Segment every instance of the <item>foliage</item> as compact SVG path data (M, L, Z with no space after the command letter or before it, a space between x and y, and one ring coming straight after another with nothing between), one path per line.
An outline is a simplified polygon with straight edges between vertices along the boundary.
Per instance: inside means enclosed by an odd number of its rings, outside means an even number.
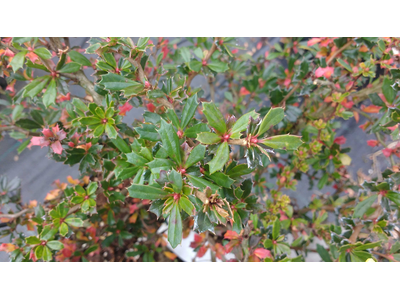
M0 249L9 252L12 261L158 261L178 260L168 245L175 249L192 230L197 233L191 245L200 257L210 250L212 259L239 261L305 261L310 253L317 252L323 261L400 260L398 218L400 201L398 157L400 110L399 83L400 77L399 60L400 40L395 38L283 38L262 56L237 45L235 38L190 38L179 40L140 38L135 42L130 38L91 38L87 48L71 47L69 38L2 38L0 50L0 75L7 80L0 115L0 133L22 141L18 153L34 146L48 147L48 157L59 163L79 166L82 178L64 183L56 182L58 188L50 192L43 203L21 201L19 179L10 182L3 176L0 181L1 236L10 238ZM345 120L353 118L358 122L361 117L367 120L358 130L376 134L377 139L364 142L366 147L383 147L375 156L383 155L390 160L391 168L378 172L363 182L357 182L347 173L351 162L345 138L335 133ZM288 191L308 183L310 189L323 190L302 208ZM143 119L130 124L123 123L123 117L134 107L145 107ZM87 92L84 98L71 95L70 85L79 85ZM207 78L209 94L194 79ZM255 48L261 49L269 43L262 37ZM85 72L86 68L94 72L90 80ZM21 229L24 225L31 234L27 237ZM327 187L333 187L334 193L327 193ZM23 83L20 89L15 87L17 81ZM168 228L162 232L164 222Z

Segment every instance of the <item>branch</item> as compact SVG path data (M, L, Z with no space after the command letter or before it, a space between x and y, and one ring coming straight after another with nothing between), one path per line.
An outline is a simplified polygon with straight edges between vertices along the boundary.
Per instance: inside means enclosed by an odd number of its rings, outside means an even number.
M10 126L8 126L0 127L0 132L4 131L15 130L25 134L29 136L40 136L40 133L38 132L34 132L28 131L16 126L12 125Z
M32 208L28 208L28 209L21 210L20 212L13 214L0 214L0 218L5 218L10 219L9 221L19 217L24 214L27 213L33 212L33 209Z
M346 91L342 89L337 87L336 86L333 82L329 81L326 81L317 79L315 80L314 80L313 84L318 85L325 85L329 86L333 89L339 92L343 93Z
M292 89L283 99L281 102L283 103L283 107L285 107L286 103L286 102L299 87L300 87L301 83L302 82L298 82Z
M102 103L103 97L96 92L95 91L93 82L88 79L82 70L80 70L74 74L70 73L60 73L60 75L78 82L86 91L87 93L93 97L94 102L98 105L102 105Z
M128 61L134 66L137 68L140 81L143 83L146 81L147 81L144 71L140 63L138 62L134 59L130 57L127 57Z
M351 40L348 42L334 53L329 59L327 62L327 65L329 65L335 57L343 51L353 43L353 40Z
M215 37L210 50L207 54L203 61L208 62L208 61L214 52L216 51L217 47L216 45L218 41L218 39L219 38ZM200 73L196 72L192 72L188 77L186 82L186 86L189 87L193 78L197 76Z

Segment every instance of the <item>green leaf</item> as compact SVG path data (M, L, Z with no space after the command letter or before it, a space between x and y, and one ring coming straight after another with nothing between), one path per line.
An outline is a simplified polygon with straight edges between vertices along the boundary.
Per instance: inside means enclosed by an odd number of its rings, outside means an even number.
M172 109L168 109L166 113L166 114L168 117L168 118L176 128L180 129L181 128L179 120L175 112L176 111Z
M37 129L42 128L42 126L36 122L30 119L28 119L22 118L24 119L20 119L14 123L16 124L16 125L24 129L29 129L27 130L33 129Z
M179 193L182 191L183 185L182 175L176 171L174 170L172 170L168 175L168 177L172 184L173 189L175 193Z
M43 253L42 257L44 261L50 261L52 258L52 254L50 249L48 248L50 247L44 246L43 249Z
M328 181L329 177L328 173L325 173L321 178L318 183L317 187L321 190L326 184Z
M150 169L153 174L159 174L161 170L169 171L175 164L174 162L168 159L157 158L151 161L152 162L147 163L147 165Z
M184 211L190 216L194 215L195 211L195 208L193 204L186 196L182 196L179 200L179 207Z
M377 195L375 194L367 198L361 202L359 202L355 208L353 216L353 218L362 218L363 216L369 208L370 208L377 198Z
M38 260L42 258L44 249L44 246L40 245L41 246L37 246L35 249L35 255Z
M194 71L196 72L200 72L202 67L202 62L201 62L197 60L191 60L189 63L189 68Z
M196 138L198 133L205 132L210 132L210 130L208 126L206 124L202 123L199 123L191 127L186 129L184 133L186 137L192 138Z
M35 79L29 84L25 86L24 90L23 97L30 97L32 98L41 92L44 88L50 79L50 76L44 76Z
M385 77L383 81L382 91L386 99L389 103L393 103L394 100L396 95L396 91L392 88L393 82L387 77Z
M183 109L181 117L181 127L184 128L185 128L192 119L195 113L198 106L198 99L197 94L195 94L193 95L187 99L187 101Z
M179 50L179 51L182 57L184 62L189 62L191 57L190 50L186 47L184 47Z
M261 143L265 145L274 149L292 150L296 150L299 146L303 144L301 140L301 136L289 135L280 135L276 136L269 137L261 141Z
M65 236L68 232L68 225L66 223L62 223L59 230L60 230L60 234L63 236Z
M31 236L26 238L26 242L31 245L33 245L40 244L41 242L41 240L35 236Z
M208 132L201 132L203 133L199 133L196 138L200 143L208 145L211 144L215 144L220 142L222 137L214 133Z
M133 152L126 154L127 160L130 163L136 166L145 166L149 161L148 159L140 155L134 151Z
M22 51L18 53L13 57L13 58L10 64L14 72L15 72L19 69L22 68L25 60L25 56L27 53L27 51Z
M263 120L259 128L257 135L259 136L266 132L270 127L275 125L279 123L284 117L284 110L281 108L271 108L266 115Z
M212 160L208 163L210 168L210 174L212 174L217 171L221 170L229 159L229 147L227 142L224 142L219 146L215 155Z
M112 91L117 91L125 89L132 87L142 86L141 84L130 79L124 77L124 76L113 73L109 73L107 74L102 76L101 78L100 84L104 85L105 88Z
M254 118L252 119L257 119L259 115L260 114L256 113L254 110L245 114L237 120L235 124L233 126L230 132L231 134L231 138L233 138L232 136L241 132L247 129L247 127L250 121L250 117ZM241 138L239 134L237 138Z
M105 129L106 133L109 138L115 139L117 136L118 135L116 130L112 124L111 126L108 122L105 127Z
M92 65L89 59L87 58L82 54L76 51L72 50L68 52L68 54L72 61L81 65L91 67Z
M188 158L185 164L185 168L189 168L191 166L204 159L206 149L207 148L203 145L200 144L193 148L193 149L190 153Z
M96 117L82 117L84 118L80 118L79 120L82 125L92 125L101 124L101 119L100 119Z
M47 109L50 105L54 105L55 104L56 96L57 96L56 83L55 79L52 79L49 84L43 96L43 103L46 107Z
M96 182L92 182L88 185L87 190L87 195L91 195L95 193L97 191L98 187L98 183Z
M182 238L182 221L181 217L180 210L177 203L174 203L170 214L168 225L168 240L172 247L172 248L176 248L181 242Z
M97 138L98 137L99 137L103 134L105 129L105 125L103 124L101 124L97 126L93 132L93 136Z
M154 213L157 217L158 218L160 218L162 214L162 209L163 211L165 201L160 199L158 200L156 200L152 201L151 205L149 209L150 212Z
M195 187L201 189L199 190L204 190L208 187L215 193L220 187L203 178L190 175L187 175L188 178L190 183Z
M79 71L81 67L81 65L77 63L72 62L67 64L66 64L57 72L64 73L73 73Z
M273 228L272 236L273 240L277 240L278 236L279 238L280 232L280 222L278 218L274 221Z
M169 194L169 193L162 189L153 186L134 184L132 184L128 189L129 195L134 198L145 199L153 200L166 198Z
M181 163L181 150L179 142L179 139L176 132L172 125L172 124L167 123L164 119L161 119L161 124L160 128L158 132L161 138L163 145L163 147L171 158L177 163L180 165Z
M52 55L48 49L41 47L43 48L38 48L34 50L34 53L38 55L40 58L45 59L47 60L52 58Z
M332 262L331 258L328 251L322 246L319 244L317 244L317 251L322 259L323 261L328 262Z
M52 225L48 225L44 227L40 235L40 239L43 240L48 240L54 237L54 236L58 230L56 229L58 228L52 228Z
M220 61L215 61L207 63L207 67L208 67L215 72L220 73L226 72L229 68L228 64L225 63Z
M386 197L390 199L392 201L398 206L400 207L400 193L393 191L389 191L386 193Z
M130 153L132 151L130 147L125 141L125 140L118 136L117 135L116 139L111 139L111 141L118 149L119 150L124 153Z
M231 186L234 182L235 181L228 176L221 172L216 172L216 173L206 176L207 177L211 179L219 185L226 188L230 188Z
M361 251L365 250L370 249L381 246L381 242L379 240L378 242L370 243L366 243L362 245L355 247L355 250L360 251Z
M225 121L223 116L219 109L217 108L213 102L209 102L211 103L203 103L203 112L206 117L209 124L214 129L221 134L225 134L227 130Z
M350 65L340 58L337 59L337 60L339 63L341 65L347 70L351 73L353 73L353 71Z
M46 244L50 249L55 250L60 250L64 248L64 247L63 243L62 243L58 241L50 241Z
M71 226L78 227L82 227L83 225L83 221L79 218L75 218L70 216L65 219L65 223L66 223Z

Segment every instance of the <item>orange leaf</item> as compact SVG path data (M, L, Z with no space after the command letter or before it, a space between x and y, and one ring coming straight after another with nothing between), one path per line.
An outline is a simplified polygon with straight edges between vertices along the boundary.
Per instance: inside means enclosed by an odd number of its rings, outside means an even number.
M363 104L361 107L361 110L367 113L378 113L382 107L374 105L370 105L366 107Z
M13 251L17 249L17 246L14 245L10 243L4 243L0 245L0 251L4 251L8 253Z
M234 239L238 239L239 237L238 233L237 233L233 231L228 230L225 234L224 237L224 239L230 239L230 240Z
M164 251L164 255L171 260L175 260L177 257L177 255L173 253L168 251Z

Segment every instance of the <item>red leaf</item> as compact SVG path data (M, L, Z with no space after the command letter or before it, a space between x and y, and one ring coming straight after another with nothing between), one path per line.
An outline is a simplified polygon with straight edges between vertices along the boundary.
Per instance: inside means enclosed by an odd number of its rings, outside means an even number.
M334 140L334 143L341 145L345 144L346 142L346 138L343 136L338 136L340 137L336 137Z
M330 78L334 71L334 69L333 67L329 67L323 68L319 67L316 71L315 73L316 77L321 77L323 76L327 78Z
M388 157L392 154L393 150L393 149L386 148L382 150L382 154L383 153L385 157Z
M268 250L262 248L258 248L254 250L254 254L261 259L265 259L268 255L268 257L272 257L271 252Z
M366 107L363 104L361 107L361 110L367 113L378 113L382 107L374 105L370 105Z
M232 239L237 239L239 238L239 234L233 231L228 230L225 234L224 237L225 239L234 240Z
M208 249L208 247L204 246L202 246L197 253L197 257L201 258L202 257L205 255Z
M376 140L368 140L367 143L370 147L375 147L379 145L379 142Z
M124 116L126 115L126 112L128 112L134 107L128 103L130 102L126 102L125 104L119 107L120 112L117 114Z

